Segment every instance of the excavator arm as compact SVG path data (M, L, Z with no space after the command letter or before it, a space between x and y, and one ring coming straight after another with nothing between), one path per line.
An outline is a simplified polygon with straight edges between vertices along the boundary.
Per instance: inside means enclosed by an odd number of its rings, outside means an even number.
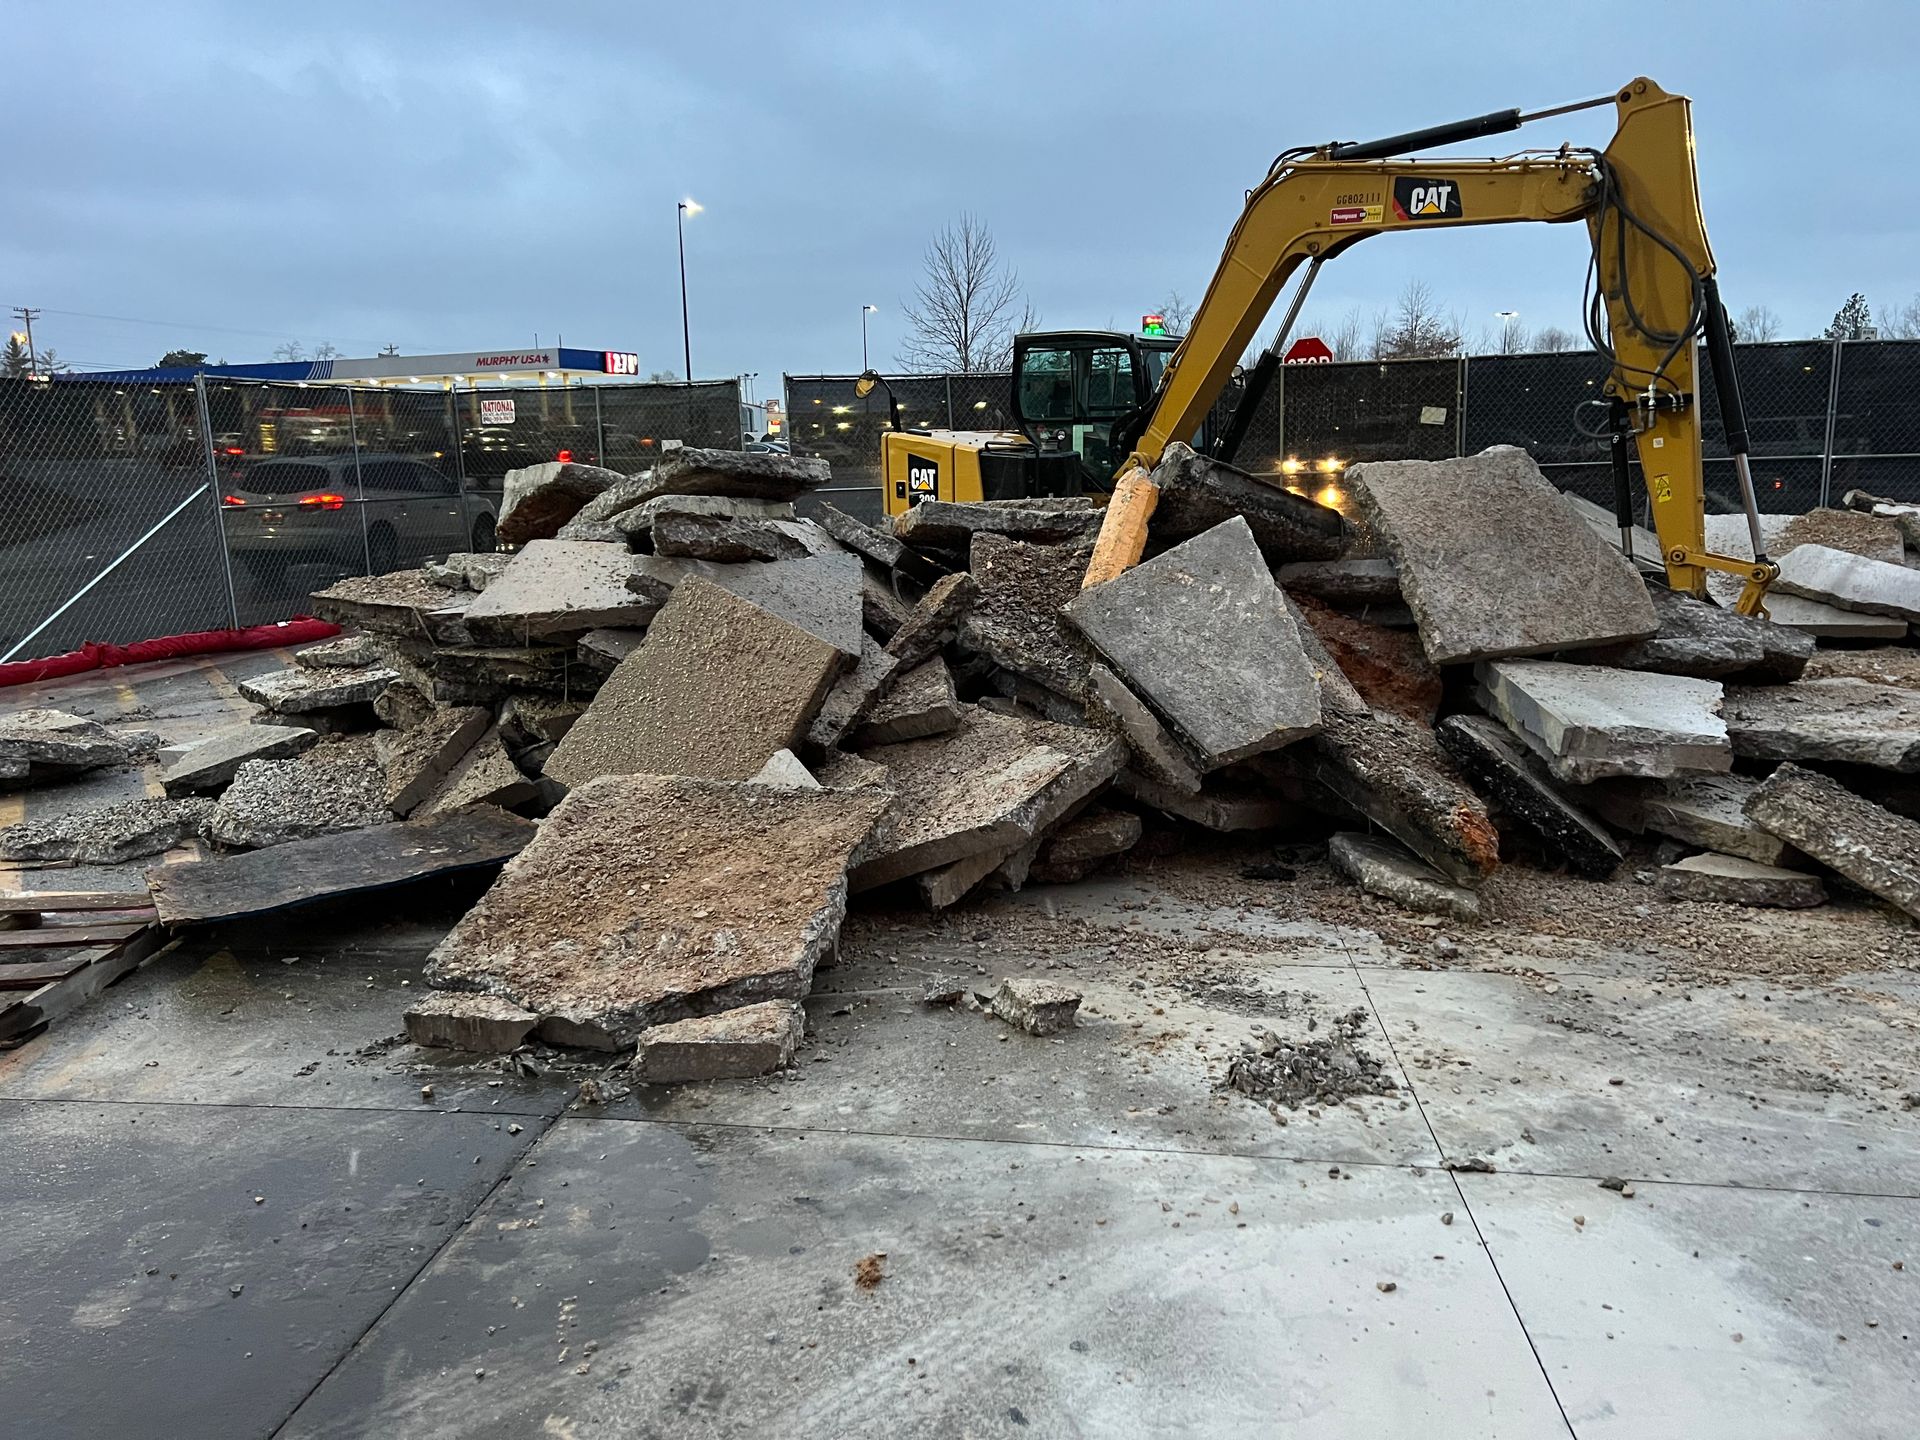
M1619 117L1615 136L1604 152L1567 148L1494 160L1415 160L1387 158L1397 150L1514 128L1525 118L1516 110L1373 144L1329 146L1283 156L1249 198L1183 342L1170 361L1138 442L1120 473L1085 582L1096 585L1138 562L1157 495L1150 473L1168 444L1196 433L1284 287L1303 264L1311 270L1373 234L1469 225L1586 221L1593 244L1596 329L1612 363L1606 390L1615 426L1636 444L1671 587L1703 596L1708 569L1738 574L1745 582L1738 609L1762 614L1765 589L1777 572L1760 545L1730 346L1699 203L1688 100L1639 78L1610 97ZM1752 527L1755 561L1714 555L1705 548L1701 436L1695 338L1705 332L1716 356L1715 377ZM1625 473L1624 448L1616 444L1616 474Z

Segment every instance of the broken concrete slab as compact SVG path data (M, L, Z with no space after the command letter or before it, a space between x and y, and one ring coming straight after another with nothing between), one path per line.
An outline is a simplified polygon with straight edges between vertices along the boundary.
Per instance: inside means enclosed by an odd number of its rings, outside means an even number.
M657 599L631 591L626 582L634 572L635 558L622 548L593 541L534 540L512 558L512 563L468 606L465 625L478 645L527 645L537 640L567 640L599 627L645 626L659 607Z
M357 669L378 664L381 660L381 651L372 638L362 635L341 635L333 639L305 646L295 651L293 655L296 664L309 669Z
M1298 741L1321 728L1320 685L1301 644L1294 620L1244 520L1236 517L1098 586L1080 592L1064 610L1067 618L1138 695L1172 726L1206 770Z
M1018 540L1052 543L1092 537L1099 529L1105 514L1089 497L1075 496L964 503L932 501L913 506L893 518L894 536L912 546L965 554L975 534L991 533Z
M426 974L438 986L497 994L545 1017L559 1016L563 1033L605 1049L622 1049L651 1026L770 999L798 1000L807 993L815 964L834 945L845 910L847 860L888 803L883 791L778 789L658 774L594 778L573 790L489 890L431 953Z
M1759 863L1740 857L1709 853L1687 857L1656 871L1656 889L1667 898L1780 908L1809 908L1825 903L1827 896L1821 880L1815 875Z
M863 633L860 658L856 666L835 681L808 730L808 742L823 750L831 750L847 739L868 715L898 671L900 662Z
M791 750L782 749L774 753L762 768L751 777L748 783L783 788L820 789L820 783Z
M619 528L630 537L649 532L656 521L665 517L753 520L795 520L796 512L791 501L728 495L660 494L655 493L619 512L621 519Z
M427 580L452 590L478 593L485 590L490 582L504 572L515 557L509 553L491 552L454 552L441 561L430 560L422 566L422 573Z
M308 749L320 738L315 730L300 726L264 726L241 724L221 730L194 745L161 771L160 781L168 796L214 793L231 782L240 766L250 760L290 758Z
M1920 691L1853 680L1808 680L1785 686L1729 687L1725 697L1725 721L1735 755L1745 758L1858 764L1907 773L1920 772Z
M1560 497L1602 541L1617 551L1621 548L1620 525L1614 512L1570 491L1564 491ZM1630 529L1633 564L1642 569L1664 570L1660 558L1663 552L1657 535L1643 526L1633 525Z
M1758 785L1747 803L1747 813L1755 822L1859 886L1920 919L1920 823L1898 816L1818 773L1787 762Z
M991 1000L989 1008L996 1017L1031 1035L1044 1037L1073 1027L1082 998L1082 992L1056 982L1036 978L1012 977L1002 979Z
M1140 817L1128 811L1094 808L1062 824L1044 841L1028 873L1036 882L1054 884L1078 882L1109 860L1131 850L1144 833Z
M665 453L652 469L653 494L718 495L789 502L831 479L830 465L823 458L785 454L685 447Z
M564 644L537 644L528 646L449 646L433 650L427 661L433 699L445 704L498 704L515 691L535 691L563 697L575 697L592 693L601 680L600 673L578 659L577 648Z
M981 588L973 575L963 571L941 577L908 613L886 644L886 649L904 666L917 666L953 639L963 618L970 612L979 599Z
M893 680L854 732L853 743L862 749L939 735L958 728L965 715L958 699L950 669L937 654Z
M431 677L422 672L418 677L404 674L389 685L373 702L373 713L382 724L398 729L407 728L424 720L438 708L433 697Z
M443 707L411 729L379 732L375 737L375 749L386 776L385 804L397 816L407 816L442 785L451 771L461 762L492 723L492 714L483 707Z
M1087 719L1121 739L1130 751L1130 768L1151 781L1188 796L1198 795L1202 786L1202 773L1179 740L1127 686L1106 666L1096 663L1090 665L1087 692Z
M32 783L126 762L131 758L128 746L97 721L52 709L32 708L0 716L0 779Z
M907 546L890 533L866 524L825 502L819 502L813 509L814 518L834 541L887 571L897 571L923 586L932 586L947 572L943 566Z
M566 462L546 462L506 472L503 483L502 503L496 523L496 534L503 543L521 546L532 540L550 538L588 502L628 477L602 467Z
M748 1078L769 1074L789 1066L805 1033L805 1013L800 1004L792 1000L774 1000L652 1027L640 1033L630 1071L642 1083L661 1084Z
M886 767L897 799L857 854L849 883L858 892L994 850L1004 855L1028 841L1117 774L1126 748L1106 735L1043 721L1000 716L966 705L963 724L949 734L874 748L864 758Z
M701 577L684 580L651 625L647 640L618 666L546 764L545 774L571 787L601 775L651 772L725 779L748 779L779 749L795 749L818 712L843 662L834 646Z
M1571 510L1525 450L1499 445L1474 456L1438 461L1409 460L1358 464L1347 472L1348 485L1394 562L1406 602L1414 612L1426 653L1437 664L1479 661L1635 640L1654 634L1658 621L1639 573Z
M1072 700L1084 700L1090 657L1087 646L1063 618L1062 609L1079 594L1092 548L1081 544L1046 545L1012 540L987 532L973 538L969 569L979 588L977 599L958 627L960 644L1026 679Z
M537 796L537 787L514 761L502 742L497 725L482 734L459 755L438 785L412 811L421 818L449 814L469 806L486 804L504 808L525 804Z
M814 536L814 531L824 540L825 532L801 521L714 516L669 510L654 517L651 530L653 552L660 555L688 557L717 562L768 562L824 552L825 547Z
M1770 590L1765 603L1772 623L1824 639L1905 639L1907 622L1896 617L1855 612L1816 600L1785 593L1777 585ZM1705 540L1710 551L1746 560L1753 557L1747 523L1743 514L1705 516ZM1761 514L1762 539L1773 559L1780 560L1788 528L1797 517L1791 515ZM1710 595L1724 606L1733 606L1742 591L1739 577L1711 570L1706 578ZM1858 534L1839 534L1829 530L1812 532L1834 548L1849 550L1863 540ZM1877 547L1869 544L1869 557L1891 562L1899 559L1881 543Z
M397 676L393 670L379 666L352 670L310 670L291 668L239 680L237 686L243 698L276 714L298 716L371 703Z
M1353 832L1340 832L1331 837L1327 854L1335 867L1369 893L1385 898L1409 909L1474 922L1482 918L1484 908L1480 894L1450 881L1398 845Z
M1801 544L1779 558L1780 573L1772 588L1783 594L1800 596L1847 610L1896 618L1910 623L1920 621L1920 572L1900 564L1858 556L1826 545Z
M71 810L47 819L26 820L0 830L0 860L115 864L160 854L201 834L214 809L214 802L202 796L164 799L145 798L84 810Z
M874 789L891 790L887 767L850 753L836 751L829 753L821 763L813 768L823 788L836 789Z
M623 627L591 629L578 640L576 652L583 663L603 674L608 674L645 639L645 628Z
M1783 841L1756 825L1743 810L1758 782L1745 776L1728 774L1662 782L1620 781L1591 786L1583 795L1608 822L1637 834L1649 831L1709 850L1741 857L1763 864L1779 866L1791 859L1791 850Z
M263 848L303 838L387 823L394 818L385 803L385 781L370 740L326 744L293 759L248 761L241 766L214 809L207 826L208 837L228 848Z
M1247 520L1257 544L1269 561L1332 560L1341 555L1348 541L1346 524L1339 511L1219 460L1199 455L1183 442L1168 444L1151 478L1160 493L1150 526L1154 540L1179 542L1194 537L1237 515Z
M912 877L914 888L922 904L932 910L946 909L957 903L1010 863L1035 841L982 851Z
M1363 708L1385 710L1425 723L1431 723L1441 703L1443 686L1440 669L1427 657L1418 636L1412 632L1388 628L1350 615L1310 599L1291 602L1297 622L1302 621L1328 657L1326 666L1315 666L1322 671L1323 698L1327 694L1329 678L1336 686L1344 681L1358 696ZM1340 696L1333 696L1332 703L1342 704Z
M1620 646L1603 646L1568 653L1568 660L1708 679L1735 680L1750 684L1786 684L1799 678L1815 650L1814 638L1807 633L1655 587L1649 587L1660 629L1647 639Z
M1296 596L1308 596L1334 606L1393 604L1401 601L1400 581L1391 561L1383 558L1362 558L1281 563L1275 570L1276 579L1283 589Z
M1128 768L1117 776L1114 787L1121 793L1164 814L1221 834L1269 829L1296 823L1301 817L1300 807L1287 799L1243 783L1231 783L1223 777L1210 777L1198 793L1186 792Z
M420 998L403 1013L407 1038L415 1045L477 1053L506 1054L519 1047L533 1030L540 1017L496 996L437 990Z
M1448 717L1435 731L1441 747L1481 793L1489 798L1512 827L1520 831L1538 851L1553 862L1566 864L1574 873L1593 879L1607 879L1624 859L1624 851L1605 828L1566 797L1536 769L1537 759L1497 722L1482 716L1461 714Z
M627 582L631 590L663 600L688 576L698 576L828 642L852 661L860 654L863 579L867 572L858 557L848 554L826 554L773 562L728 564L665 556L641 556L635 561L636 574Z
M553 743L562 738L584 712L588 701L558 699L542 695L516 694L509 697L501 709L499 720L503 741L512 749L516 750L544 743Z
M1557 779L1579 784L1614 776L1661 778L1692 773L1723 773L1731 768L1733 752L1722 713L1723 687L1715 681L1553 661L1521 660L1484 662L1476 669L1483 706L1543 757Z
M860 600L862 622L866 630L884 643L898 633L912 612L913 607L896 593L893 577L883 578L862 567Z
M420 569L373 576L350 576L310 596L316 617L381 636L389 636L432 644L463 644L468 639L462 618L469 597L431 582Z

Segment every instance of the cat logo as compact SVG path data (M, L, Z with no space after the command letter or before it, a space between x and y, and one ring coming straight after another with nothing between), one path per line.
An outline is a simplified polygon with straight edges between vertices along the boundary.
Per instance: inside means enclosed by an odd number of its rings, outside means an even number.
M909 452L907 459L908 495L909 505L915 505L937 498L938 461Z
M1458 181L1422 176L1401 176L1394 179L1394 211L1396 219L1409 220L1460 218L1463 214Z

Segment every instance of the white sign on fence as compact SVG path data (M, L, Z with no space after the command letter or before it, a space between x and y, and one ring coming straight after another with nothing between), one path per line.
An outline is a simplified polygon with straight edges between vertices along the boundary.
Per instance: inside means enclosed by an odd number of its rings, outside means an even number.
M514 398L482 398L480 402L480 417L482 425L504 425L514 423L516 415Z

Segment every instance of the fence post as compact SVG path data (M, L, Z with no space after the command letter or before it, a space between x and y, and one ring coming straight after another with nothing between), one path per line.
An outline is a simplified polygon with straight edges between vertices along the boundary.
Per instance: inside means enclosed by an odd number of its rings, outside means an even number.
M595 412L596 444L596 464L607 467L607 456L601 395L602 386L597 385L592 388Z
M1456 437L1455 456L1465 456L1465 439L1466 411L1469 388L1469 378L1470 358L1464 354L1459 357L1459 364L1456 391Z
M467 494L469 489L464 470L464 446L459 427L459 410L456 390L450 387L445 392L447 411L447 431L454 458L456 479L463 495Z
M1837 338L1832 342L1830 370L1830 382L1822 460L1821 483L1819 506L1824 509L1830 505L1831 480L1837 425L1837 413L1844 341Z
M230 627L234 629L240 628L231 556L225 533L225 507L218 475L218 467L206 391L204 372L196 372L194 378L196 420L201 438L209 493L214 513L214 533L223 563L229 604Z
M951 430L956 428L953 398L952 373L948 372L944 378L944 384L947 418L947 428Z
M360 447L357 434L357 407L352 386L347 386L346 391L349 411L350 433L350 443L352 447L356 480L356 508L359 514L363 545L363 575L371 575L371 561L363 477L361 469Z
M1275 432L1276 462L1283 462L1289 454L1286 442L1286 379L1287 367L1283 360L1276 368L1272 384L1275 397Z

